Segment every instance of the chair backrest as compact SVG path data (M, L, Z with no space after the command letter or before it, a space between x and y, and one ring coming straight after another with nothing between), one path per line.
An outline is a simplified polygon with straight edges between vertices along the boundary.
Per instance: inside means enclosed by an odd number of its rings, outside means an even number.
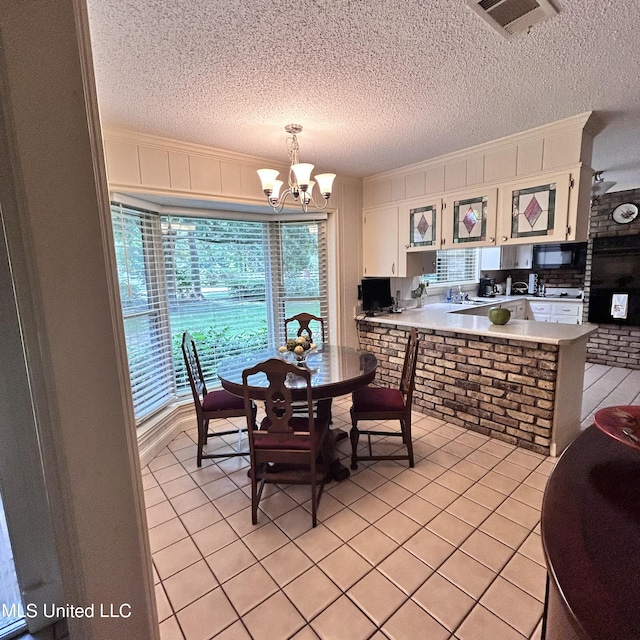
M405 398L405 406L410 410L415 381L415 374L417 361L419 342L416 328L411 328L405 352L405 356L400 384L400 390Z
M297 435L308 438L314 429L313 405L311 387L311 373L308 369L294 365L278 358L272 358L243 371L242 377L245 407L251 441L266 435L280 435L288 437ZM285 383L289 376L297 376L305 380L306 386L307 405L309 412L309 430L301 433L296 432L291 423L293 415L292 397L291 390ZM257 390L247 381L250 377L260 373L265 374L269 383L264 400L267 420L263 422L262 429L256 430L251 421L251 400L262 396L264 389Z
M307 313L301 313L287 319L286 318L284 323L285 331L285 338L288 338L288 326L290 323L297 322L299 326L298 327L296 336L300 336L304 333L309 336L309 338L313 340L313 333L309 323L314 322L319 323L322 342L324 345L326 341L325 334L325 324L323 318Z
M201 401L207 393L207 390L199 359L194 339L188 332L184 332L182 340L182 351L189 381L195 403L197 409L201 409Z

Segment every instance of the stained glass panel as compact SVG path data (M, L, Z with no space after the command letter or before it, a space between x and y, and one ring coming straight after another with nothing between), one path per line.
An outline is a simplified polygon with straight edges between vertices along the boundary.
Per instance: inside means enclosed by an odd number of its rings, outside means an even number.
M434 246L436 243L437 219L435 206L424 206L426 207L415 208L410 210L410 246L414 247L423 246Z
M512 238L526 237L547 236L554 227L556 192L556 183L512 191Z
M485 240L486 236L487 197L476 197L476 198L454 201L454 243L475 242Z

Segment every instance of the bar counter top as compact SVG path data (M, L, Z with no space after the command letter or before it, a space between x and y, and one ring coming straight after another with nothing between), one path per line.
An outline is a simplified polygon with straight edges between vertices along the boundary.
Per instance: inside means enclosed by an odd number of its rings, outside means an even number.
M389 313L365 317L366 321L372 324L389 325L396 325L400 327L413 327L438 331L448 331L457 333L491 337L530 342L560 345L569 345L584 339L596 331L599 326L587 323L581 325L539 322L512 318L506 325L493 325L486 316L468 314L469 305L444 302L430 304L420 308L405 309L402 313Z

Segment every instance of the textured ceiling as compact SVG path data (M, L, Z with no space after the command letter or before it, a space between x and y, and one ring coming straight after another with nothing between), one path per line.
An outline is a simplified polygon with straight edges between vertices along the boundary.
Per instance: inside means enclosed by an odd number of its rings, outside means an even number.
M460 0L88 0L98 92L103 124L285 161L285 123L302 123L301 160L343 175L365 176L420 161L591 110L596 111L600 125L594 145L593 169L604 171L604 179L618 182L613 190L640 187L640 2L636 0L551 0L560 14L507 42Z

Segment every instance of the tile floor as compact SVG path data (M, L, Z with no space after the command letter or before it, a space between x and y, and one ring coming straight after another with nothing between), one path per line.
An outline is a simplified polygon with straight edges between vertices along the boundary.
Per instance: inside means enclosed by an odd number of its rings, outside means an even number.
M307 486L266 486L256 527L251 525L246 458L205 461L201 469L195 468L195 431L182 432L143 472L162 640L253 639L257 640L358 639L501 640L540 638L545 578L539 523L544 486L555 461L415 413L414 433L415 469L393 461L364 463L345 482L328 484L320 504L318 528L312 530ZM349 397L333 403L334 427L348 428ZM375 446L390 449L397 446L398 439L386 439ZM337 445L345 458L350 449L348 438ZM213 437L209 446L228 446Z
M585 373L583 389L582 410L582 427L586 428L593 423L594 415L600 408L619 405L640 405L640 370L634 370L593 363L587 363L585 367Z

